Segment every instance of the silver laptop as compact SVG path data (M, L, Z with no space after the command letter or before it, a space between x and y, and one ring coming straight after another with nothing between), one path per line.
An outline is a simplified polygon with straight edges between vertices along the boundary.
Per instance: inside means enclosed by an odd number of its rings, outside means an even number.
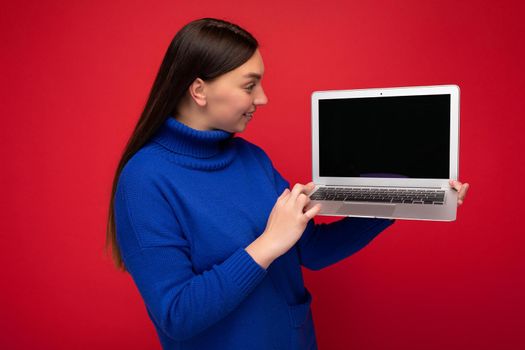
M459 179L459 98L460 90L457 85L424 86L322 91L313 92L311 98L312 126L312 161L313 181L316 185L310 196L311 201L306 210L318 203L323 204L319 215L388 218L420 220L452 221L456 219L457 193L449 184L449 179Z

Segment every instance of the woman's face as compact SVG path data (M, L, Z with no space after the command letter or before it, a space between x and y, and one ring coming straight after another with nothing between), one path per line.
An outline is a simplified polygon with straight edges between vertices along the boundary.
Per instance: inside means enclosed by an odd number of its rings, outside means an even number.
M213 80L205 83L206 104L204 108L210 130L219 129L231 132L242 132L251 119L253 114L258 106L266 104L268 100L264 92L261 84L261 80L264 73L264 66L259 50L256 50L254 54L247 62L233 70L224 74Z

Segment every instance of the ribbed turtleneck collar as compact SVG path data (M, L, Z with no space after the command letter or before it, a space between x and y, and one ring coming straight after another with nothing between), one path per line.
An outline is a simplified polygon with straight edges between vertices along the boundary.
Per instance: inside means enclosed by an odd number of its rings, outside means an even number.
M159 130L156 136L156 141L175 153L186 155L198 158L207 158L212 157L221 151L229 139L235 134L221 130L217 130L203 131L192 128L170 116L169 116Z
M154 136L153 141L161 145L168 150L172 152L171 159L178 163L187 167L199 169L210 170L222 168L232 161L235 152L231 140L235 134L222 130L216 130L204 131L195 129L188 126L177 120L172 116L168 116Z

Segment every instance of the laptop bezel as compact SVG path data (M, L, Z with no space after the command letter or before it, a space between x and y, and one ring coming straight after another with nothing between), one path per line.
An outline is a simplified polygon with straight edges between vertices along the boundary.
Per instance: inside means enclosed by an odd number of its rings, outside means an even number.
M458 85L435 85L431 86L417 86L374 88L358 89L314 91L311 95L311 107L312 149L312 176L313 182L317 185L358 186L412 187L435 187L439 188L448 187L448 179L389 178L365 177L331 177L319 176L319 100L330 99L370 97L409 96L447 94L451 95L450 116L449 179L458 179L459 173L459 101L460 89Z

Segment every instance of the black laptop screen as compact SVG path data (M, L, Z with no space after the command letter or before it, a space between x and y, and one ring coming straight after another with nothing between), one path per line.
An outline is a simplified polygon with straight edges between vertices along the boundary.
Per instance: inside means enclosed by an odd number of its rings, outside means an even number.
M367 177L445 179L449 178L450 134L450 94L438 95L330 99L319 100L319 177Z

